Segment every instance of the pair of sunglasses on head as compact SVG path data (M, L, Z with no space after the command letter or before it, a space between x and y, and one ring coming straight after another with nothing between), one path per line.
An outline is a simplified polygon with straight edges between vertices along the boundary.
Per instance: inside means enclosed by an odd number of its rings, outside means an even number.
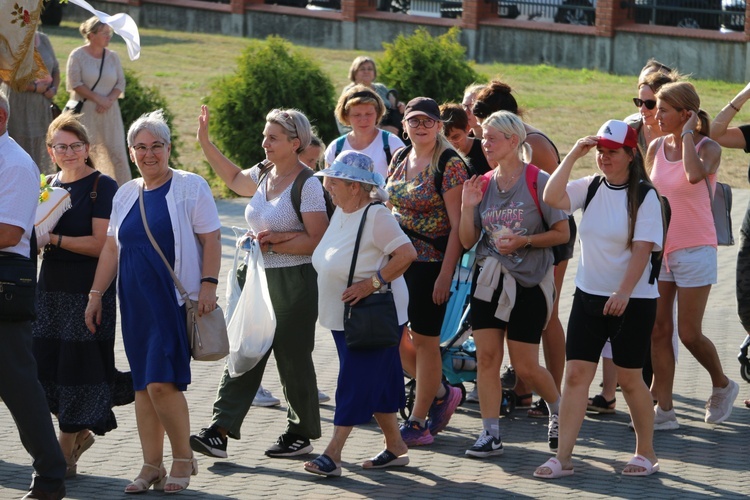
M656 100L643 100L639 98L633 98L633 101L636 106L636 107L641 108L639 107L645 106L648 110L652 110L655 108L656 104Z

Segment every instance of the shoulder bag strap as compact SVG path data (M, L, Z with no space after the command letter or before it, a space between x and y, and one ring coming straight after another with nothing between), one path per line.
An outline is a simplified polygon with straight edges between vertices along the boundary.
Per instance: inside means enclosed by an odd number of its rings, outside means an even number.
M142 221L147 235L154 248L163 261L169 271L174 283L183 299L188 310L192 309L192 304L186 291L155 240L149 228L146 217L143 193L143 186L139 186L139 205Z
M104 49L100 65L99 74L97 79L93 86L89 89L93 92L94 88L95 89L99 82L101 78L103 69L103 65L106 54L106 49ZM84 98L81 102L84 102L88 99Z
M92 175L95 175L95 179L92 188L92 190L89 195L92 201L92 204L95 204L98 195L97 194L98 183L100 178L101 174L98 170Z
M349 274L347 288L352 285L357 260L361 237L362 235L368 211L373 205L377 205L382 203L376 202L375 203L371 203L366 207L361 220L356 238L355 243L351 265Z

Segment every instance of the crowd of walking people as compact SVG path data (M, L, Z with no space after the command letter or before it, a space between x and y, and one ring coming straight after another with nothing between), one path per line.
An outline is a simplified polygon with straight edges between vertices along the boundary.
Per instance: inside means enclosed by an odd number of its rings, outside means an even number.
M480 459L503 454L500 414L504 388L534 417L547 418L547 445L556 454L532 473L548 480L573 474L573 451L586 411L614 412L617 383L627 403L635 435L635 451L621 474L644 477L660 470L652 433L680 427L672 401L675 370L675 335L708 373L713 388L706 404L705 422L718 425L729 418L740 387L725 374L715 346L700 328L712 285L717 282L717 238L711 208L723 147L749 150L750 126L729 124L750 97L750 83L710 121L694 86L677 72L652 59L638 80L637 114L621 120L607 118L596 133L583 136L563 158L549 135L526 123L510 87L501 81L468 87L460 102L439 104L426 95L401 103L397 93L376 82L375 61L359 56L334 111L343 133L326 147L299 109L270 109L260 141L266 155L250 168L231 162L209 137L210 109L202 105L197 122L197 141L212 171L236 194L250 198L245 211L248 242L261 250L276 327L272 346L253 368L237 377L224 368L209 423L194 435L185 393L191 383L190 348L185 317L194 306L200 316L216 310L221 256L220 222L208 183L199 175L170 167L171 132L160 109L143 115L125 131L117 102L126 85L118 56L107 48L113 31L94 17L80 25L86 44L69 55L65 85L83 105L51 119L47 105L61 81L49 40L39 32L34 40L50 69L50 79L0 97L0 274L39 253L41 264L35 296L36 319L0 310L0 327L7 341L0 357L0 395L15 418L25 447L34 459L35 477L26 498L64 498L66 480L76 477L78 462L98 437L118 427L112 407L133 400L144 463L124 493L184 491L199 468L195 453L226 459L230 438L238 440L250 408L274 397L260 385L269 357L273 354L287 407L285 431L264 452L271 459L308 455L323 433L319 405L327 396L319 391L312 357L316 323L331 331L339 361L332 434L322 453L303 464L304 471L340 477L343 449L354 427L376 420L384 436L384 447L361 465L365 469L407 466L411 447L430 445L449 424L463 394L443 378L440 339L456 267L468 249L476 250L469 304L477 364L475 393L466 399L480 403L481 432L464 454ZM385 318L398 337L365 349L352 341L351 311L374 295L385 295L394 311ZM34 230L41 172L44 186L68 192L71 206L49 232ZM749 235L750 209L744 219L737 265L737 300L742 325L750 334ZM559 315L559 292L577 239L581 240L573 303L566 329ZM118 302L123 341L130 368L130 400L118 399L114 349ZM399 425L397 415L404 405L404 373L417 381L410 417ZM571 180L573 165L593 150L598 171ZM600 357L605 361L602 393L588 398ZM505 388L501 372L506 346L516 383ZM164 435L169 439L172 463L164 464ZM131 181L128 155L141 176ZM581 209L579 229L571 215Z

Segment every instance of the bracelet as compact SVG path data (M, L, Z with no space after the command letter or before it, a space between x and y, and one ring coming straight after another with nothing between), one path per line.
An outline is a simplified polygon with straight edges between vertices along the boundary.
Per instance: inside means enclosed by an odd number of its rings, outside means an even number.
M275 253L272 248L272 243L269 243L267 253L270 254L275 254Z
M737 112L740 112L740 108L736 107L731 100L730 102L729 100L729 106Z
M382 276L380 271L379 269L376 273L376 275L378 279L381 283L385 285L389 284Z
M89 295L94 294L96 294L100 296L103 296L103 292L100 291L95 289L91 289L89 292Z
M686 130L681 133L681 139L684 138L685 135L689 134L694 135L694 131L692 130Z
M62 234L59 234L58 237L57 247L58 249L61 248L62 236Z
M203 277L202 279L201 277L200 283L210 283L216 285L219 283L217 278L211 277Z

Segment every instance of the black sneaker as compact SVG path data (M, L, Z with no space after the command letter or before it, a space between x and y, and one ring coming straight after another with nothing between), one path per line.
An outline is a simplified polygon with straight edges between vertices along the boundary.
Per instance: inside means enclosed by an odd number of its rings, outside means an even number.
M227 458L227 439L222 436L214 426L207 428L203 428L198 435L190 435L190 445L193 450L208 456L220 458Z
M297 456L307 454L313 451L313 447L308 439L299 435L291 433L285 433L280 436L275 444L265 451L265 456L276 458Z
M486 431L483 431L475 443L470 449L466 450L465 455L475 457L483 458L496 455L503 455L503 447L501 438L495 438Z
M548 430L548 441L550 450L555 451L558 449L559 429L559 418L557 414L552 414L549 419Z

